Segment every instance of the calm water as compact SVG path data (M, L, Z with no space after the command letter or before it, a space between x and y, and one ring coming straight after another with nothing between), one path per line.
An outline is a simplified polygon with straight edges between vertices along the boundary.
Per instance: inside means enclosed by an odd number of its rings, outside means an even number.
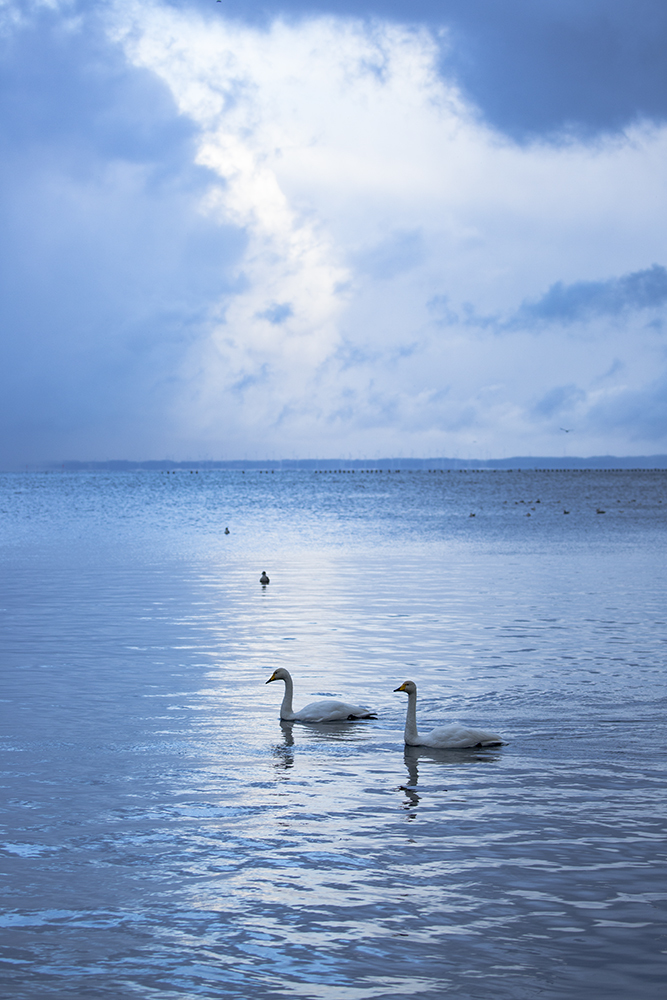
M666 952L665 777L667 473L319 474L310 473L130 473L0 475L3 574L0 616L3 672L2 991L13 1000L225 998L462 998L628 1000L663 997ZM502 732L508 745L489 751L403 750L405 696L392 690L406 678L418 681L421 728L456 720ZM264 684L277 665L294 673L296 706L326 694L374 704L378 720L347 725L282 727L277 717L283 684ZM266 590L257 581L263 568L272 579Z

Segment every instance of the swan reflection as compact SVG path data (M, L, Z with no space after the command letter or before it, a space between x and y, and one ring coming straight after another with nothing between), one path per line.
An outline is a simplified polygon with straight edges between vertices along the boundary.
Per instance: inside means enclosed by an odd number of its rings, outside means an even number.
M416 818L416 810L419 804L421 798L414 788L409 785L400 785L399 790L405 793L406 797L403 802L403 807L408 813L408 820L412 820Z
M502 756L498 751L481 748L473 748L456 750L448 749L438 749L419 746L410 746L406 745L404 749L404 762L409 774L409 785L416 785L418 781L418 762L425 761L442 765L454 765L484 763L494 763L500 760Z
M325 725L319 724L302 724L300 731L307 732L310 740L323 743L338 742L351 743L368 742L369 734L366 720L360 720L353 726L346 722L330 722Z
M454 765L481 763L494 763L502 758L498 752L477 748L457 750L447 750L405 745L404 750L404 761L408 774L407 782L398 786L398 790L404 793L406 797L403 803L403 808L408 812L408 820L416 819L416 810L419 804L421 797L417 791L419 779L419 761L449 766Z
M281 770L288 770L294 766L294 739L291 724L281 723L280 727L282 731L283 741L273 747L272 754L275 759L275 767Z

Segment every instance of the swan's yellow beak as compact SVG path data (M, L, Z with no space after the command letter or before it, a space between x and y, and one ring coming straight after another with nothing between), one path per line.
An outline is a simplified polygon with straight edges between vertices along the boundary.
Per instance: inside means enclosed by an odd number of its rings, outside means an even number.
M266 684L276 680L276 673L274 670L274 672L271 676L266 682Z
M407 682L402 683L398 688L394 689L394 692L405 691L406 691L406 686Z

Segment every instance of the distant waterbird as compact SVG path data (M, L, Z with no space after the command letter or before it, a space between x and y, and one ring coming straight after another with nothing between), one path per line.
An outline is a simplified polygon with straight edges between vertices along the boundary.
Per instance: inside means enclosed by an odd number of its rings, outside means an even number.
M452 724L435 728L431 732L424 734L418 732L416 720L417 687L413 681L406 681L394 691L408 693L408 702L404 738L405 744L411 746L423 746L442 749L458 749L499 745L504 742L498 734L482 730L469 728L456 724Z
M225 536L230 534L230 531L228 527L226 527L224 531Z
M369 719L378 717L375 713L367 707L347 703L330 699L310 703L295 713L292 706L293 692L293 683L292 678L288 670L284 668L277 668L266 682L267 684L274 681L283 680L285 684L285 691L280 710L280 720L320 723L325 722L354 721L360 719Z
M263 571L259 579L259 582L264 586L268 585L270 583L270 579L266 573L267 572Z

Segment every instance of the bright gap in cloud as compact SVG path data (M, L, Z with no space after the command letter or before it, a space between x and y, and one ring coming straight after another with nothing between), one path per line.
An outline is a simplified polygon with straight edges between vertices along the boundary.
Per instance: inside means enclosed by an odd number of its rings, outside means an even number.
M216 177L201 208L206 215L244 230L248 246L236 275L236 294L221 296L210 335L198 342L183 373L190 390L179 402L180 452L206 447L229 457L252 445L277 454L460 453L466 449L493 454L554 451L563 419L577 426L579 452L637 450L660 439L659 426L641 428L633 406L626 426L604 416L615 400L647 390L664 367L663 304L601 320L598 314L562 324L555 314L536 336L529 315L522 327L520 303L543 301L548 288L597 283L605 287L666 261L664 175L667 131L645 129L592 145L518 147L485 127L437 69L437 44L428 32L386 23L323 18L273 23L266 31L228 20L220 10L207 17L157 4L119 2L113 8L111 33L133 65L149 69L167 84L180 111L199 127L197 161Z

